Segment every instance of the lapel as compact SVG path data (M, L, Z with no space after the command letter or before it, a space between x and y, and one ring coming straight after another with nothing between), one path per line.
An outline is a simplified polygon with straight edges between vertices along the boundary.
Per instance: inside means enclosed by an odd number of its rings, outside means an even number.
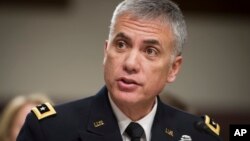
M112 110L108 97L108 92L106 87L103 87L94 98L92 101L90 108L91 108L90 113L90 115L88 119L87 127L86 131L80 131L80 137L82 141L122 141L122 139L117 121L117 120Z
M117 120L112 110L108 97L108 92L106 87L103 87L94 97L91 103L90 110L90 114L88 119L87 128L86 126L87 129L79 131L81 141L122 141L122 139L117 121ZM162 103L158 96L158 103L157 110L151 131L152 135L151 137L151 141L174 141L178 140L179 135L178 134L178 130L176 129L176 125L178 121L175 120L177 111L173 108Z
M176 111L171 107L164 104L160 101L159 96L158 98L158 105L156 114L154 120L153 125L151 131L152 135L151 137L151 141L176 141L177 139L178 134L176 129L175 127L175 123L176 125L174 118L175 120L175 115Z

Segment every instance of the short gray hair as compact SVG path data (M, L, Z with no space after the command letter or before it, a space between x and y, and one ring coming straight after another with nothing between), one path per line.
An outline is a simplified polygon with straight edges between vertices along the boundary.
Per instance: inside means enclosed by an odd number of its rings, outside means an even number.
M109 36L111 35L114 29L114 25L118 17L126 13L128 13L137 18L148 20L154 20L158 18L164 23L166 23L170 25L174 34L174 40L175 45L173 50L174 56L181 55L182 51L187 35L186 25L183 14L177 4L169 0L125 0L118 5L113 13L113 16L111 20L110 31Z

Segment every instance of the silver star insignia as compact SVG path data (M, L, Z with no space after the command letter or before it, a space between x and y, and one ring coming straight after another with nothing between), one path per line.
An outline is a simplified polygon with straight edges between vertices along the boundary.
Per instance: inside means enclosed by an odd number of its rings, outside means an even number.
M40 110L43 111L46 109L45 107L41 107Z

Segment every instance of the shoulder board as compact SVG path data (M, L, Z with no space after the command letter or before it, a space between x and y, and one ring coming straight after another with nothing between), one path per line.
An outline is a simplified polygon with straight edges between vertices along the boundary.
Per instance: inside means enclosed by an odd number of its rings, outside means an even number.
M220 134L220 128L219 124L213 121L208 115L204 115L203 117L202 115L203 120L199 122L198 122L197 126L198 124L199 129L204 130L210 133L211 134L216 135L214 136L219 136Z
M46 102L47 103L41 104L39 105L33 108L32 107L32 112L37 116L38 120L44 119L45 118L56 114L56 111L55 110L50 103Z

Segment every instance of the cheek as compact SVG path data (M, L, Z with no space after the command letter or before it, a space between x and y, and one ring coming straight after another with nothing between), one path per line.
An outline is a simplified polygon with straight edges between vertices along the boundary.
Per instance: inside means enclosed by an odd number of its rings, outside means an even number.
M162 91L166 84L167 76L165 71L158 70L153 72L149 75L147 76L151 77L147 79L147 89L146 87L147 91L148 91L154 95L157 95Z
M155 87L160 87L160 88L164 87L167 81L167 79L169 68L165 65L167 64L154 64L152 65L148 65L148 66L145 70L145 77L147 77L146 80L150 86Z
M108 52L107 50L106 57L107 60L106 61L110 67L116 68L120 67L123 63L126 55L123 53L117 53L114 48L115 47L111 48L110 49Z
M105 70L109 72L114 70L114 66L116 65L115 56L114 58L111 54L107 54L104 65L105 66Z
M107 53L107 55L104 62L104 71L106 79L112 78L115 77L115 73L116 75L118 71L119 71L121 63L119 56L114 55L110 53Z

